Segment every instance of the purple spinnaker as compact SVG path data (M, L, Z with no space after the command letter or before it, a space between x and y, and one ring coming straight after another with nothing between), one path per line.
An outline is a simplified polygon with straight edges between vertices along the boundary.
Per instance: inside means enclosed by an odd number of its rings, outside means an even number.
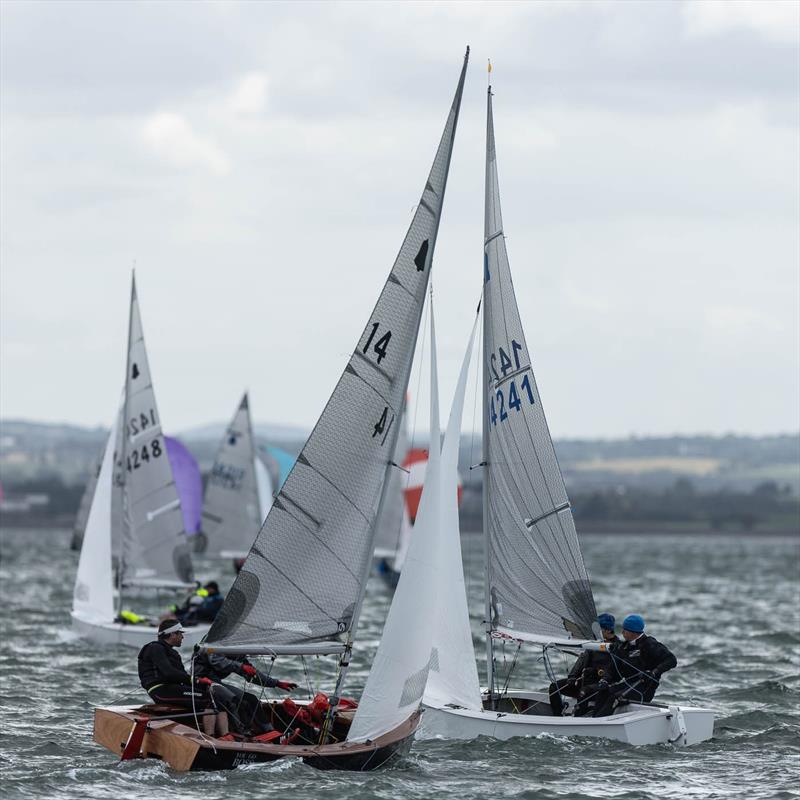
M185 446L177 439L165 436L166 447L169 460L181 505L185 530L188 535L194 535L200 531L202 506L203 488L200 470L196 460Z

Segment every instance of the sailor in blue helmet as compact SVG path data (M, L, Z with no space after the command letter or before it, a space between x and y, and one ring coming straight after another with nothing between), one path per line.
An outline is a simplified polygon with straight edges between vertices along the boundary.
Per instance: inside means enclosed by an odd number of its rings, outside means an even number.
M578 658L566 679L559 679L549 685L549 699L553 716L562 716L564 709L563 695L579 699L575 711L575 715L585 715L592 707L584 699L596 697L596 686L603 677L608 675L611 668L611 656L609 652L585 651ZM614 633L615 619L611 613L601 613L597 619L604 641L610 645L621 643Z
M624 641L613 647L611 652L616 680L601 680L594 717L606 716L612 714L616 706L622 702L650 702L655 694L662 674L678 665L677 659L668 648L653 637L645 634L645 620L639 614L629 614L623 621L622 633Z

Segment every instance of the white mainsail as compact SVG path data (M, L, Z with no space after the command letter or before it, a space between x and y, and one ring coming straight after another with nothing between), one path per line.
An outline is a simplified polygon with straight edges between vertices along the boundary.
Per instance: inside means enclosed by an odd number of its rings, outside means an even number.
M105 622L114 618L111 536L112 508L112 477L114 466L114 452L117 439L117 422L114 423L108 437L85 526L73 596L73 612L88 621Z
M372 560L375 526L395 444L432 263L467 64L466 56L456 92L432 167L408 231L371 316L346 367L316 425L279 493L207 638L209 647L254 653L258 647L294 653L305 646L306 652L336 652L350 646Z
M262 501L259 491L255 447L250 416L248 396L245 392L231 422L224 434L206 485L202 514L204 531L208 537L210 554L225 557L243 557L247 555L266 515L262 513Z
M266 465L259 454L256 453L254 464L258 499L259 517L259 527L263 522L267 515L273 499L273 486L269 471Z
M165 586L191 582L193 574L190 552L185 533L180 503L166 450L149 369L134 277L132 283L127 367L123 419L122 465L124 472L123 483L122 584Z

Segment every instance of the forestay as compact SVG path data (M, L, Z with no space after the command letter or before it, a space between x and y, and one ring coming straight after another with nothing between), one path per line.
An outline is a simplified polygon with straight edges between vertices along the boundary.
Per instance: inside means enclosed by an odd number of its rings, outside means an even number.
M471 631L462 559L457 490L458 484L458 460L463 408L470 362L479 319L476 316L458 380L442 449L439 480L440 501L439 538L439 561L435 569L438 597L435 614L428 616L432 632L432 659L424 699L427 704L435 706L453 705L474 710L481 709L481 695Z
M192 564L184 528L180 503L167 454L154 394L144 340L134 279L132 286L127 370L125 390L122 466L124 471L123 512L123 585L132 583L162 585L191 582L193 575Z
M372 558L375 524L384 483L395 446L436 240L466 69L466 57L454 100L427 182L407 233L372 314L343 373L285 483L276 496L272 508L208 636L208 643L225 646L245 646L250 643L293 644L340 640L353 628Z
M207 481L202 515L204 531L209 538L209 550L210 554L243 556L248 553L264 519L261 514L255 467L255 451L247 392L245 393L230 424L224 434Z
M399 725L416 711L422 698L429 672L437 667L431 647L433 619L439 614L439 599L438 584L441 561L439 556L442 500L440 489L440 465L441 455L436 344L433 308L431 303L430 316L431 338L430 391L430 439L428 469L419 509L403 566L388 614L377 651L348 736L348 741L363 741L376 738Z
M596 617L595 604L580 548L562 475L555 454L534 375L518 309L508 261L501 214L490 89L488 98L486 172L484 284L484 384L486 413L484 451L486 489L485 493L488 555L487 577L492 628L514 635L530 634L558 638L593 639L592 624Z
M73 611L85 619L105 622L114 618L112 566L111 544L112 484L117 427L116 420L109 434L102 459L94 493L87 517L74 589Z

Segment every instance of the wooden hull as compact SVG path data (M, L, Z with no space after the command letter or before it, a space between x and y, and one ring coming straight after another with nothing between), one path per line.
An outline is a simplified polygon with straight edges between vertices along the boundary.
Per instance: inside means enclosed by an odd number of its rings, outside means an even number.
M117 755L121 755L138 721L146 728L137 757L162 760L175 770L226 770L245 764L276 761L285 758L298 758L317 769L361 771L374 770L396 761L409 752L420 718L419 711L395 729L373 741L364 743L339 742L325 745L289 745L223 741L205 736L193 726L191 718L171 719L162 707L153 706L131 707L95 708L93 740ZM336 723L340 726L350 727L346 711Z

